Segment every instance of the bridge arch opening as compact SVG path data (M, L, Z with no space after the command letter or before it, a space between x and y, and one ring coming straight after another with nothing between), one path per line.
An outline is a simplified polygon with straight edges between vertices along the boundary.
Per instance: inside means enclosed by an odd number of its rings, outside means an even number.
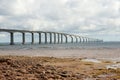
M20 32L15 32L13 33L14 35L14 44L21 44L22 42L22 33Z
M26 32L25 35L25 44L31 44L32 38L31 37L31 33Z
M10 42L10 33L8 32L0 32L0 43L3 44L1 43L5 44L9 44Z
M38 33L34 33L34 44L38 44L39 42L39 34Z

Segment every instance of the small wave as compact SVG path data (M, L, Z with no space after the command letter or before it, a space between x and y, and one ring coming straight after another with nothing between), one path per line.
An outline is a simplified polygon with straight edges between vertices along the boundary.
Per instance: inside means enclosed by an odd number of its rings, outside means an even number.
M96 63L100 63L102 62L96 59L84 59L81 61L90 62Z
M109 69L120 69L120 62L119 64L107 65L106 68Z

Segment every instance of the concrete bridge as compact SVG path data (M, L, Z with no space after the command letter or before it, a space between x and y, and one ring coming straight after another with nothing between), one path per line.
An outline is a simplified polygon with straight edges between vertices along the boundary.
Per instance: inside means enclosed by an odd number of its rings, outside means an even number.
M35 40L34 42L34 35L35 33L39 34L38 38L39 40L39 44L43 43L41 42L42 36L41 34L44 34L44 43L47 44L47 43L51 44L55 44L70 43L84 43L99 42L103 42L103 40L95 39L81 36L77 35L69 34L65 33L53 32L37 31L22 30L7 29L0 29L0 32L6 32L10 33L10 45L14 45L15 44L14 39L14 35L17 31L18 32L22 34L21 38L22 36L22 43L20 44L25 44L25 35L26 33L30 33L31 35L31 44L34 44ZM71 41L68 40L68 38L71 38ZM48 36L49 38L49 43L48 40ZM49 37L48 35L49 33ZM66 41L63 41L64 40Z

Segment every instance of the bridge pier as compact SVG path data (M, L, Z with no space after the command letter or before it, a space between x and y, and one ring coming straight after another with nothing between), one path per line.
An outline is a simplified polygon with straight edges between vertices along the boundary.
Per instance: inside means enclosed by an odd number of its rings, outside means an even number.
M60 34L58 32L58 45L60 42Z
M25 44L25 33L22 33L22 44Z
M12 32L10 32L10 45L14 45L14 33Z
M79 43L81 43L81 37L79 37Z
M90 43L89 37L88 39L87 37L88 43Z
M47 33L45 31L44 35L45 33L45 44L47 44Z
M89 43L89 38L87 38L88 41L87 42Z
M37 33L39 34L39 44L41 44L41 33Z
M85 39L86 38L82 37L83 41L83 43L85 43Z
M50 34L50 44L52 44L52 33L48 33Z
M61 45L63 42L63 34L61 34Z
M78 43L78 39L76 35L75 37L76 39L76 43Z
M65 36L65 43L68 43L67 35L63 35Z
M89 38L87 38L87 43L89 43Z
M56 33L54 33L54 44L56 44Z
M32 39L31 45L32 44L34 44L34 33L31 33Z
M86 38L85 37L85 42L88 43L88 39Z
M73 38L70 34L71 39L71 43L73 43Z

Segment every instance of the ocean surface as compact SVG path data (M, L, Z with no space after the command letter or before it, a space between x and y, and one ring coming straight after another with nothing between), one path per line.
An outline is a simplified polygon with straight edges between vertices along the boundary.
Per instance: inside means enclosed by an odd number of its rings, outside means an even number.
M87 48L85 49L90 48L120 48L120 42L104 42L102 43L69 43L65 44L67 43L61 44L37 44L37 43L32 45L30 44L29 43L24 45L17 43L14 45L10 45L7 43L0 43L0 50L7 49L25 49L23 50L28 49L47 49L45 48L50 49L70 49L83 48Z

